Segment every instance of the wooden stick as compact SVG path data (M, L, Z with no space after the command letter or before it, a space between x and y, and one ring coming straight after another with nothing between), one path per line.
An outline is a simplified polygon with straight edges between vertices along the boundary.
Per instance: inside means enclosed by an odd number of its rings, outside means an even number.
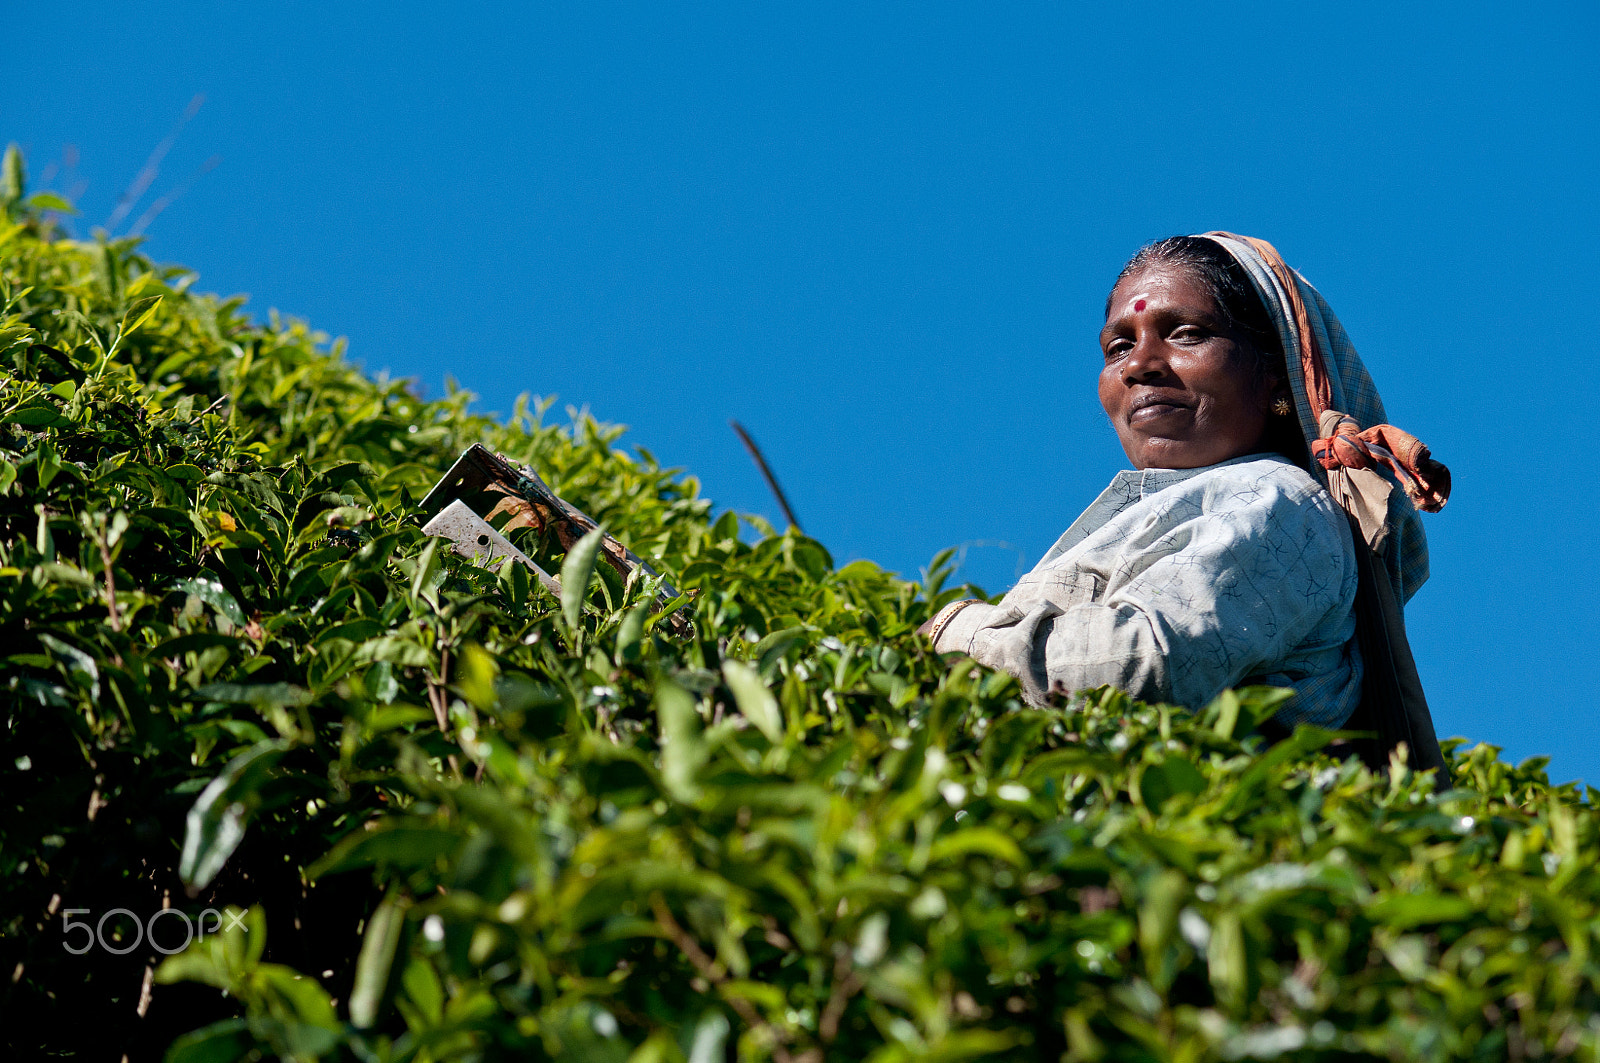
M743 444L753 459L775 497L786 520L797 531L803 531L774 475L757 445L744 428L737 420L730 420L730 425L740 438Z

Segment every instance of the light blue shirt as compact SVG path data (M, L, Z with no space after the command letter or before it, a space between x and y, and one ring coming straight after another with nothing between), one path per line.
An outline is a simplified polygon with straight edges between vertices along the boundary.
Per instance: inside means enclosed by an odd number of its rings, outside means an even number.
M1257 684L1292 687L1297 695L1279 712L1278 721L1336 727L1346 721L1359 701L1362 671L1354 636L1357 571L1348 520L1324 488L1305 471L1282 457L1257 454L1199 469L1123 471L998 604L969 604L938 635L937 650L961 653L1017 676L1030 703L1042 704L1051 692L1065 693L1110 684L1140 698L1199 708L1226 688Z

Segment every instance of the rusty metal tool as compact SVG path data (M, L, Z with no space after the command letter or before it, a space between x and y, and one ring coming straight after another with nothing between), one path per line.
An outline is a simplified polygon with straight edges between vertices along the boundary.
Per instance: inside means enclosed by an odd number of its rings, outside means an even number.
M532 469L514 464L480 444L474 444L463 453L419 504L425 512L438 511L423 528L425 533L451 539L456 552L468 557L513 557L533 571L543 585L559 596L561 584L513 545L504 534L522 526L553 535L563 551L569 550L581 537L597 527L596 522L558 496ZM657 574L648 564L607 533L602 539L599 556L626 580L636 570L654 578ZM687 636L694 630L686 608L680 608L661 621L674 635ZM679 596L677 591L663 580L657 588L657 601L664 604ZM506 516L498 532L490 522L502 514Z

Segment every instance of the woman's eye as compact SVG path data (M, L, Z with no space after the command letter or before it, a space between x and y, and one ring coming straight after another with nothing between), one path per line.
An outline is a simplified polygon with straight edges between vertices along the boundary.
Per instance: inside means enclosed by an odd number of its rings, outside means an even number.
M1205 338L1205 331L1197 326L1185 325L1179 327L1172 332L1170 338L1176 342L1195 343Z
M1122 341L1115 341L1105 347L1104 352L1105 360L1109 362L1125 356L1132 346L1132 344L1124 340Z

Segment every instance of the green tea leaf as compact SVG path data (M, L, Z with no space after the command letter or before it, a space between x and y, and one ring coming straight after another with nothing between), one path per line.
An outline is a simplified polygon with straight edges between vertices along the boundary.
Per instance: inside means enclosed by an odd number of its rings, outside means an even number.
M159 307L164 297L160 294L139 299L132 303L122 318L121 327L121 335L126 336L134 332L154 315Z
M1466 918L1474 911L1474 904L1466 897L1433 893L1393 895L1378 901L1368 909L1369 918L1397 929L1409 929L1420 925L1457 922Z
M386 994L389 976L400 941L409 902L400 894L392 891L378 906L369 919L362 942L349 1003L350 1021L359 1029L369 1028L377 1022L380 1006Z
M288 749L287 743L280 741L260 742L234 758L219 776L206 786L188 813L178 871L186 885L199 890L210 883L243 839L249 815L263 800L261 790L278 761Z
M196 577L175 581L174 589L192 595L215 608L233 624L243 626L247 621L245 613L232 593L225 589L218 580L207 577Z
M728 659L722 665L723 676L734 696L740 712L772 743L781 744L784 734L784 720L776 699L756 671L740 661Z
M562 565L560 578L562 611L569 632L578 632L590 581L593 574L597 555L604 537L604 529L597 527L574 543Z
M701 722L693 698L682 688L670 682L663 682L656 687L655 708L660 724L662 752L661 771L663 784L678 801L693 801L698 795L697 772L708 756L701 734Z

